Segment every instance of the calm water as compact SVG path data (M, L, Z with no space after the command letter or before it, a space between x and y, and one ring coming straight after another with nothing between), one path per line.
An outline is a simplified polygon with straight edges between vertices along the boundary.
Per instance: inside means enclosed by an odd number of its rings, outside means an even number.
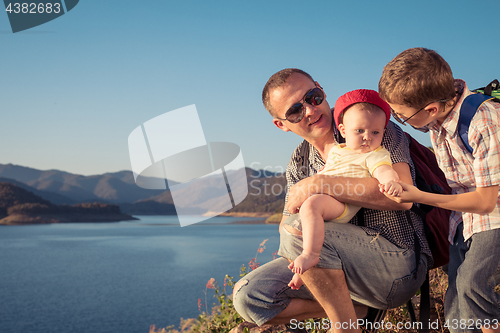
M0 332L12 333L51 332L134 333L147 332L153 323L157 328L179 324L179 318L198 317L197 298L205 299L205 285L212 276L222 285L225 273L237 278L241 264L246 264L255 256L258 246L264 239L268 239L267 248L256 260L262 264L272 259L272 253L277 250L279 241L277 225L253 224L230 224L235 221L256 220L249 218L216 217L201 223L181 228L175 217L155 216L141 216L139 221L112 223L55 224L51 225L9 226L0 227ZM213 291L209 290L207 300L209 306L215 302Z

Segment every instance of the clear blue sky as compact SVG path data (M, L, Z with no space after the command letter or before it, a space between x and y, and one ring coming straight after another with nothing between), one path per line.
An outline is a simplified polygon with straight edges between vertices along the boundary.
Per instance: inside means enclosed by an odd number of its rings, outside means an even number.
M0 164L10 163L41 169L56 169L86 175L130 169L127 141L130 132L145 121L169 111L195 103L208 141L228 141L240 145L247 166L280 170L285 167L294 148L301 141L295 134L282 132L274 126L260 99L262 87L273 73L288 66L307 70L324 88L331 106L340 95L355 88L376 89L383 66L399 53L407 48L421 46L436 50L451 64L455 77L465 79L473 89L500 77L496 59L500 53L497 34L488 31L498 23L497 1L324 1L122 1L116 0L94 1L82 0L72 11L55 20L29 30L12 34L6 12L0 14ZM431 144L426 134L415 136L425 145Z

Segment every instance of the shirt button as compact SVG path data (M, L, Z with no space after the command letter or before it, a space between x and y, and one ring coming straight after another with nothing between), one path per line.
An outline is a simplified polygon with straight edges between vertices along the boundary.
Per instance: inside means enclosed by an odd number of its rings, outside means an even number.
M452 167L448 167L447 170L450 172L453 170Z

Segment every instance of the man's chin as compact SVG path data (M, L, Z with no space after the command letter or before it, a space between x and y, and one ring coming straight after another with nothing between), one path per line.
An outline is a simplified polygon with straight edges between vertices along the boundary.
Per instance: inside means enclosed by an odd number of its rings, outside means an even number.
M318 130L319 131L325 130L328 132L332 130L332 120L325 116L326 115L322 115L313 123L309 124L309 127L314 131Z

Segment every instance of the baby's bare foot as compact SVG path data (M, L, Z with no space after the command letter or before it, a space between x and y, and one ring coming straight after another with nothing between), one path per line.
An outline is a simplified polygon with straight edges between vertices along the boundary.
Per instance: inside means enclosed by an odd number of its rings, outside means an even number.
M312 267L316 265L319 261L319 257L318 255L302 253L302 254L295 259L288 267L295 273L302 274L307 270Z
M291 289L298 290L303 284L303 283L302 279L301 279L299 274L295 273L292 278L288 285Z

